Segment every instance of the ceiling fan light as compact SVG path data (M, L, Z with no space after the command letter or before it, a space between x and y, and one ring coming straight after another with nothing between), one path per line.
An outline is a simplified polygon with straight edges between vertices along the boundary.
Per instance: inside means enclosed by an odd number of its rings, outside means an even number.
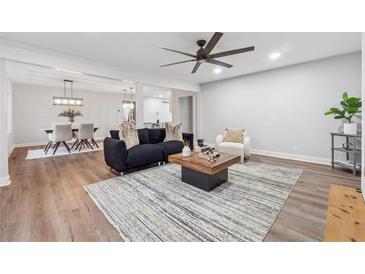
M173 52L183 55L191 57L196 59L182 61L168 64L159 66L161 67L165 67L184 63L191 62L196 62L191 72L192 74L196 73L202 63L209 63L219 65L230 69L233 65L214 59L216 58L234 55L252 51L256 48L253 46L241 48L216 53L212 54L211 53L215 47L222 37L223 33L219 32L215 32L207 44L205 40L198 40L196 44L200 47L194 56L194 54L192 54L167 48L162 48L162 49ZM222 72L217 70L216 74Z

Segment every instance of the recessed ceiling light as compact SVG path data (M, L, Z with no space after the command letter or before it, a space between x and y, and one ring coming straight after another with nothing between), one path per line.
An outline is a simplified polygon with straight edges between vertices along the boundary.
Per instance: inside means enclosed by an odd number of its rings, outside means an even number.
M161 98L164 96L161 94L157 95Z
M215 68L214 71L215 74L218 74L222 72L222 69L220 68Z
M133 84L135 83L133 81L123 80L124 83Z
M272 53L271 53L269 57L271 60L275 60L279 58L281 55L281 53L279 52L274 52Z
M77 71L69 70L61 68L53 68L58 71L65 72L69 73L82 75L82 73Z

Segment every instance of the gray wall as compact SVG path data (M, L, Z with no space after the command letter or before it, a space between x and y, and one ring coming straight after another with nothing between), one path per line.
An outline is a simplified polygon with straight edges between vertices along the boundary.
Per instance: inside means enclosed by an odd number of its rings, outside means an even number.
M317 158L326 161L330 156L330 137L329 132L338 130L341 122L330 117L326 117L322 114L330 107L338 105L341 93L345 90L353 96L360 96L361 84L361 53L354 53L316 61L221 81L204 84L202 86L202 133L207 142L214 142L216 136L224 131L225 127L244 127L252 138L252 145L254 149L262 151L293 154Z

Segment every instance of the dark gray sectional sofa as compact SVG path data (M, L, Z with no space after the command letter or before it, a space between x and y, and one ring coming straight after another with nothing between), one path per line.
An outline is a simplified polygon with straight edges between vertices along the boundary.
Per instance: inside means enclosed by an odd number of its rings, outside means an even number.
M184 144L180 141L172 141L164 142L165 136L165 129L152 129L145 128L141 129L138 129L138 135L140 144L127 150L125 142L119 139L119 130L110 130L111 137L104 138L104 157L107 165L119 172L123 172L135 168L159 162L166 161L169 155L179 153L182 151ZM193 149L193 133L183 133L183 140L189 140L191 149Z

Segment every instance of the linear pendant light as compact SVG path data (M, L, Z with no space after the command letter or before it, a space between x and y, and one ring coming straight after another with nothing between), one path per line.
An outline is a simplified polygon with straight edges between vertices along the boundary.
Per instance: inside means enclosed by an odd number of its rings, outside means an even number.
M134 105L132 95L133 87L130 87L130 92L131 90L130 97L131 95L130 100L130 109L134 109Z
M123 89L123 108L125 108L125 109L129 107L129 103L127 103L126 98L126 94L127 90L125 89Z
M55 96L53 98L53 105L60 106L83 106L84 104L84 100L83 98L79 98L73 97L73 81L71 80L64 80L64 95L63 97ZM70 84L71 96L72 97L67 97L66 94L66 84L68 83Z

